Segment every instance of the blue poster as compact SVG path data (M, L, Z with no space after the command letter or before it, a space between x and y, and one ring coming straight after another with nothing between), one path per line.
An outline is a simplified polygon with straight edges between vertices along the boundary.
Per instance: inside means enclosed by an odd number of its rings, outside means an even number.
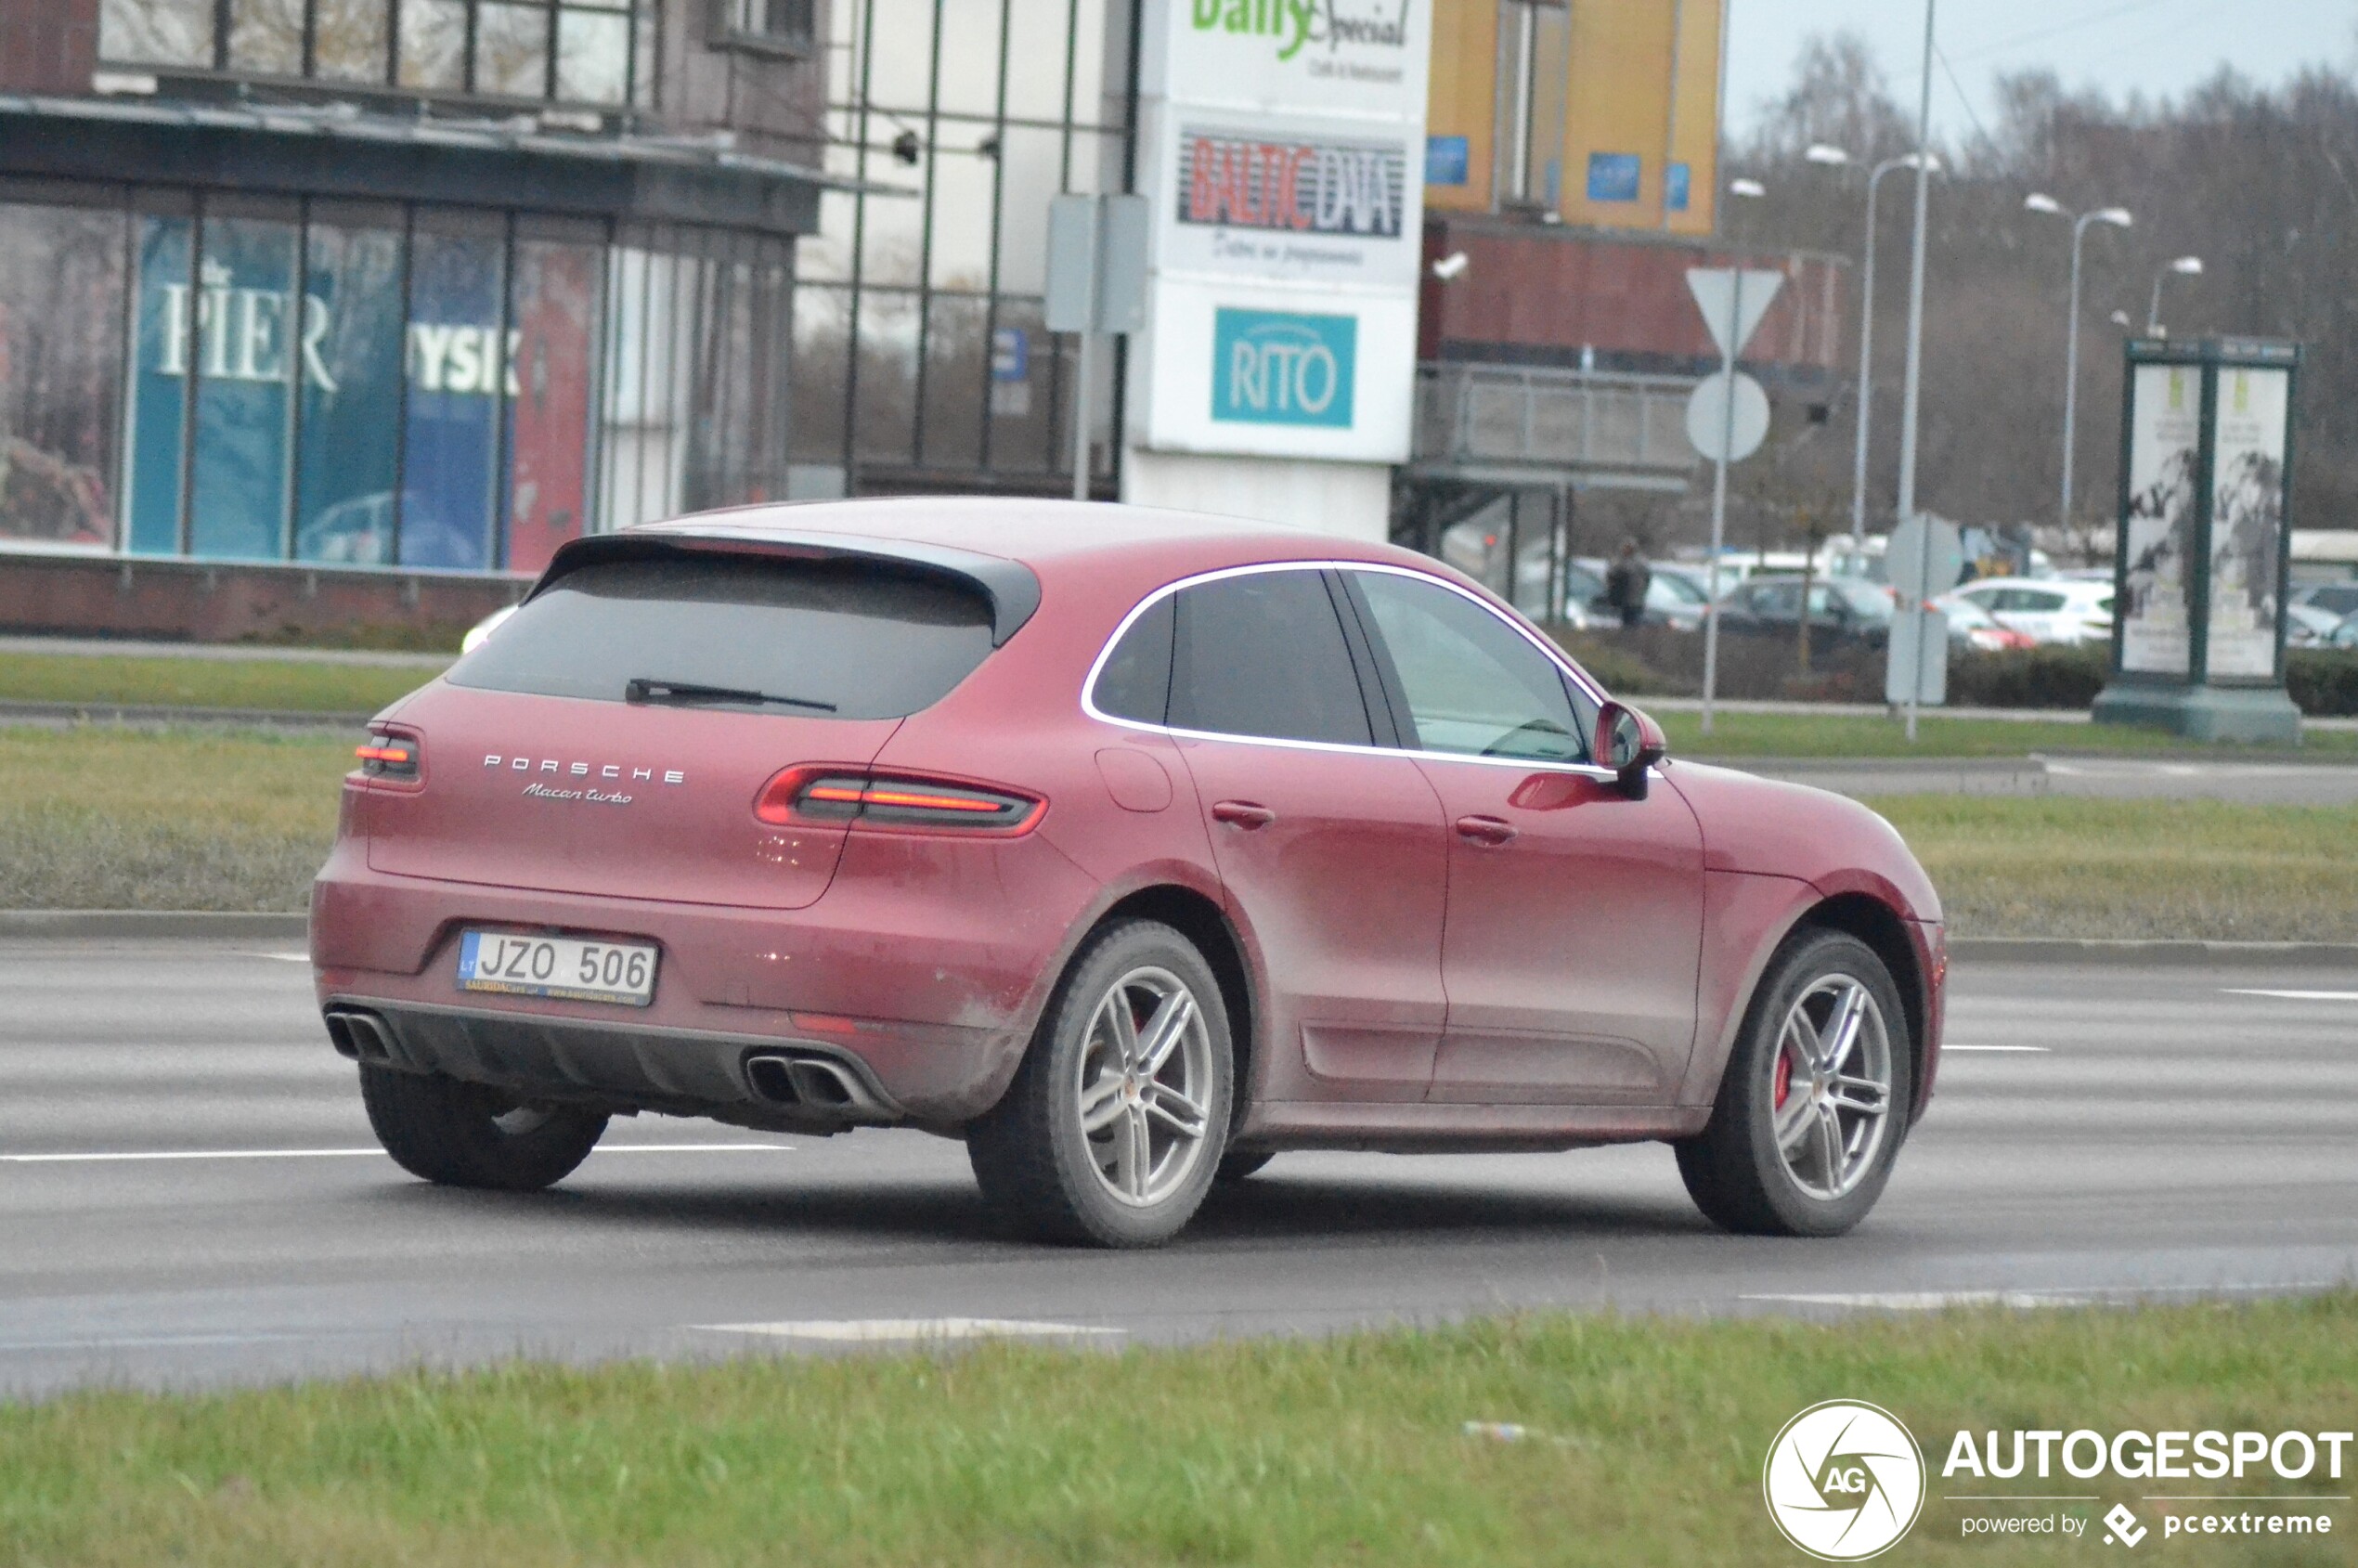
M308 232L304 314L295 342L300 363L301 415L297 472L295 556L304 561L382 565L393 560L393 493L398 456L402 361L401 236L392 229L347 229L316 223Z
M1470 153L1469 138L1463 136L1428 136L1426 151L1425 183L1432 186L1464 187L1469 181Z
M1639 200L1642 162L1639 154L1592 152L1587 160L1587 196L1588 201L1598 202L1630 202Z
M1353 423L1356 320L1354 317L1224 308L1215 311L1212 419L1245 422L1349 429Z
M478 570L491 564L495 452L499 413L508 379L506 345L501 343L502 243L499 235L421 232L413 239L408 355L408 403L400 510L398 560L403 565Z
M181 217L141 216L137 221L136 319L127 384L124 501L128 549L136 553L171 554L178 552L182 442L189 312L191 221Z
M1691 195L1691 170L1688 162L1680 162L1668 164L1665 185L1665 202L1669 211L1682 212L1689 210Z
M292 223L242 218L208 218L204 224L194 353L197 388L189 554L209 559L282 559L288 459L289 372L292 363L292 296L296 228Z

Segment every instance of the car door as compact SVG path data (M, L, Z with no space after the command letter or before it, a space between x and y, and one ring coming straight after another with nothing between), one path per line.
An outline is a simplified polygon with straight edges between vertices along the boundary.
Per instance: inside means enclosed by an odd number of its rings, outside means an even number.
M1229 573L1183 588L1178 593L1168 721L1196 784L1223 884L1263 962L1270 1055L1256 1089L1263 1099L1416 1100L1426 1092L1445 1017L1440 957L1449 852L1438 797L1410 757L1377 744L1393 740L1389 713L1371 713L1327 574L1315 566Z
M1698 821L1675 788L1662 787L1634 800L1588 758L1594 704L1523 630L1472 595L1419 574L1368 568L1344 574L1402 739L1438 794L1450 826L1448 894L1441 961L1448 1008L1430 1098L1462 1103L1666 1104L1683 1075L1693 1039L1703 910L1702 839Z

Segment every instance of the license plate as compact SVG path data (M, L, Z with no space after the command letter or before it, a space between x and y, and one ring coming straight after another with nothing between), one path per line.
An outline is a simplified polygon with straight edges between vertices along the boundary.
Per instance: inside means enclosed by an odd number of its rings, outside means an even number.
M658 952L653 946L472 930L463 930L458 962L458 981L461 990L643 1006L651 1004Z

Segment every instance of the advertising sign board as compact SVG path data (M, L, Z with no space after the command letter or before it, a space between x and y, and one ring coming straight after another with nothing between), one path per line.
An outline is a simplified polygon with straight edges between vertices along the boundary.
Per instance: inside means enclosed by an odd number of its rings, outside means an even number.
M2199 367L2188 365L2143 365L2133 369L2128 464L2128 500L2123 525L2125 597L2119 606L2122 668L2136 672L2184 676L2189 669L2191 616L2188 574L2194 558L2199 437Z
M1133 441L1152 450L1401 461L1409 448L1423 185L1429 161L1424 124L1431 0L1148 0L1143 9L1140 188L1151 207L1148 333L1134 344L1130 405Z
M2211 676L2268 678L2274 674L2278 629L2289 371L2248 367L2222 367L2218 373L2216 442L2212 462L2209 612L2206 626L2206 668Z

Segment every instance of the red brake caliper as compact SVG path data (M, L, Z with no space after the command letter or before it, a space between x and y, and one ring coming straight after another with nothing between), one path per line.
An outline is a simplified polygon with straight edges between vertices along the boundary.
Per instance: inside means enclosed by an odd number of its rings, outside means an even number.
M1773 1086L1773 1104L1776 1108L1781 1109L1788 1097L1792 1074L1792 1062L1789 1055L1781 1050L1776 1061Z

